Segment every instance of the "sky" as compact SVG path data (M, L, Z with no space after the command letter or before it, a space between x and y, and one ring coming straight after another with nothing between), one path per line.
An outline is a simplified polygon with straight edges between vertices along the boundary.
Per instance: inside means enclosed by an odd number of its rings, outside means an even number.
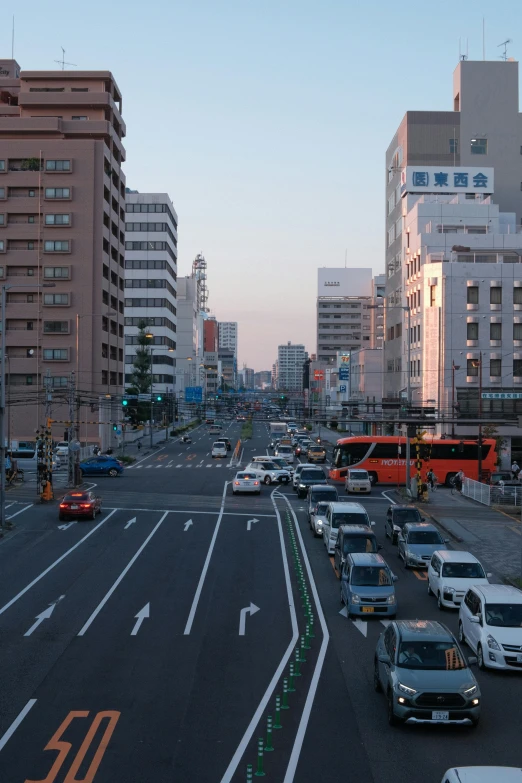
M487 59L496 59L504 49L497 44L514 37L507 54L519 60L522 50L522 3L518 0L503 0L493 5L486 0L440 0L435 4L404 0L399 4L383 0L203 0L91 0L87 5L57 0L50 5L37 0L25 0L15 19L15 57L23 69L52 69L64 46L67 60L84 69L112 70L123 95L123 115L127 126L125 171L128 187L144 192L168 192L179 215L178 276L189 275L193 258L201 251L208 262L209 310L219 319L239 322L239 365L269 370L277 357L277 345L289 341L303 343L311 354L316 348L317 267L347 266L372 268L375 275L384 271L384 153L406 110L452 110L452 74L462 49L472 59L482 59L482 20L485 16ZM0 58L10 57L12 10L0 13Z

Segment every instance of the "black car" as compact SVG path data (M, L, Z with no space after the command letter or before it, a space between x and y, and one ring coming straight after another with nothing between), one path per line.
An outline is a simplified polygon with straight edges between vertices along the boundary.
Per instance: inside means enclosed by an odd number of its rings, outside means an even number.
M299 481L297 485L297 494L299 498L303 498L306 496L309 486L313 485L322 484L326 485L328 483L324 472L321 468L313 466L315 467L307 467L302 470L299 477Z
M385 525L385 535L390 538L393 544L397 544L398 535L402 530L405 524L409 522L416 523L424 522L425 518L420 513L416 507L412 505L391 505L387 511Z
M227 451L230 451L231 449L231 443L229 439L230 438L224 437L219 437L216 442L224 442L226 446Z

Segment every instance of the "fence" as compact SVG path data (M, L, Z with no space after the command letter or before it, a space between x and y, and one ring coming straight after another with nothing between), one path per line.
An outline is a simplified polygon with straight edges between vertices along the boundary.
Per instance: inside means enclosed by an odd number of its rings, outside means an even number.
M463 484L463 495L480 503L489 506L522 506L522 483L515 485L508 485L502 484L488 485L465 477Z

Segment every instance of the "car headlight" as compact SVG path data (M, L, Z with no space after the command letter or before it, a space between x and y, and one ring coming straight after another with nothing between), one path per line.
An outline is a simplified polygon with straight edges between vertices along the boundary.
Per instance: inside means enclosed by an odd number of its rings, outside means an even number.
M320 520L316 520L315 523L317 526L321 526L323 525L323 521L319 519Z
M443 591L447 593L454 594L456 591L454 587L443 586Z
M399 526L395 525L393 525L393 528L394 532L400 532L400 530L401 530Z
M498 643L491 634L487 636L487 641L488 647L492 649L499 650L499 651L502 649Z
M417 690L408 686L405 685L397 681L397 685L398 689L409 696L412 696L416 694Z
M468 688L463 691L464 695L468 696L468 697L475 693L477 691L477 687L476 685L472 685L472 686Z
M306 485L305 484L301 484L300 482L299 487L301 489L306 489Z
M395 595L393 594L389 596L388 595L387 602L389 604L395 604Z
M352 594L351 599L352 603L360 603L360 599L361 600L359 596L355 594Z

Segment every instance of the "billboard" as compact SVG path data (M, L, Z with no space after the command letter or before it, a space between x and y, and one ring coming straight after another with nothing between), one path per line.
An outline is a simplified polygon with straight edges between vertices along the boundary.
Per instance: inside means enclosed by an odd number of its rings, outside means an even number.
M196 386L192 387L185 387L185 402L202 402L203 396L203 388L200 386Z
M365 296L371 296L372 276L372 269L368 268L346 268L318 268L318 297L341 297L348 296L352 297Z
M421 166L406 166L401 173L401 193L473 193L490 194L494 192L494 169L490 167L447 167Z

